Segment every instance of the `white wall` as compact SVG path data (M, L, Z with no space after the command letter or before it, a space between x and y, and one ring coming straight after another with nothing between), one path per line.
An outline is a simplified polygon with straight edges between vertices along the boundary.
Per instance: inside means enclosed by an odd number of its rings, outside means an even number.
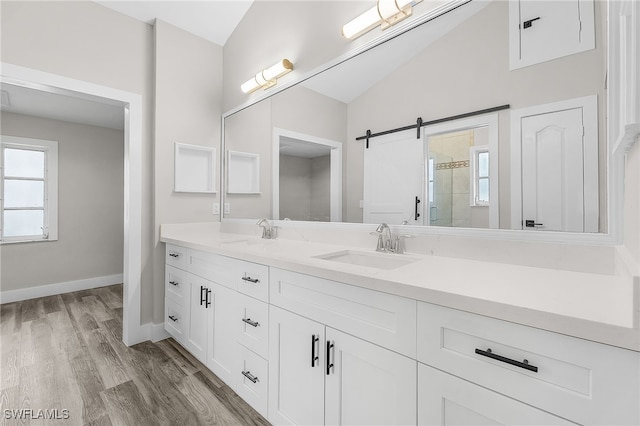
M155 94L154 111L154 229L155 236L154 265L154 322L162 322L164 314L164 244L159 242L160 225L164 223L177 223L219 221L219 215L213 215L213 202L219 202L220 168L221 141L222 55L222 48L217 45L164 22L157 20L154 26L155 42L154 90ZM174 193L174 146L176 142L216 148L216 186L218 194Z
M100 127L84 125L3 112L0 116L3 135L58 141L58 195L59 237L57 241L30 243L6 244L2 246L2 268L1 273L2 291L7 291L115 275L123 274L124 135L122 131Z
M0 30L1 40L0 59L4 62L39 70L139 94L142 98L142 189L141 199L142 211L142 233L141 322L146 323L152 320L153 270L151 266L152 247L154 246L152 188L152 129L151 125L153 92L152 78L153 54L153 32L151 26L89 1L69 2L58 1L10 2L2 1L0 5Z

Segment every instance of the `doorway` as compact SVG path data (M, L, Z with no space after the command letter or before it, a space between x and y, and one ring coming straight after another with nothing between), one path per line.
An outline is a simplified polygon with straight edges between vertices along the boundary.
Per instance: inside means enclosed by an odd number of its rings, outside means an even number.
M6 83L89 100L121 106L124 112L124 214L123 305L123 342L129 346L149 339L149 331L148 324L142 325L140 314L141 310L142 218L141 196L142 192L142 99L141 95L41 71L2 62L0 80Z
M273 219L331 222L340 222L342 218L342 143L283 129L273 128Z

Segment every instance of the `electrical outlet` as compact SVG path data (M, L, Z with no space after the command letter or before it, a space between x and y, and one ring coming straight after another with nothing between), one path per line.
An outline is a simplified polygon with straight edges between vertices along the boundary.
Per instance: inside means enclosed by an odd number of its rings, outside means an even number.
M224 203L224 214L230 214L230 203Z
M214 202L213 205L213 209L212 214L214 214L215 215L220 214L220 203L216 202Z

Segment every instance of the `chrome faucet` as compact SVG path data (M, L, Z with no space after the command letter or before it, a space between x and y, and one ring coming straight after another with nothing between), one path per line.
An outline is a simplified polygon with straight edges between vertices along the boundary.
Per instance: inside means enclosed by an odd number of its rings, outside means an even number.
M255 224L258 226L262 227L263 231L262 232L262 238L265 239L276 239L276 234L275 227L271 225L267 218L262 218Z
M404 248L402 242L404 238L409 238L413 236L409 235L396 235L394 239L394 237L389 226L385 223L381 223L376 229L376 231L371 233L373 235L377 235L378 237L376 251L381 252L386 252L400 254L404 254Z
M385 251L390 251L392 240L391 231L389 227L386 223L381 223L377 228L375 232L378 234L378 240L377 244L376 251L387 252Z

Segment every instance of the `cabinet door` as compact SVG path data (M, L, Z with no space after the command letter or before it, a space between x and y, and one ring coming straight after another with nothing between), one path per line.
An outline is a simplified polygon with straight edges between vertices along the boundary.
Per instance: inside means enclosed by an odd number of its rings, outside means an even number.
M233 322L237 316L237 293L233 290L221 285L213 283L211 287L210 303L212 307L210 315L210 327L206 365L210 369L220 378L226 383L233 388L236 381L236 375L233 374L236 355L236 332L237 328Z
M592 0L572 0L554 1L518 0L509 2L510 69L515 69L589 50L595 47L595 24L594 6L605 8Z
M206 359L209 326L211 309L208 309L209 303L206 302L211 298L207 296L211 288L211 283L204 279L191 274L187 274L187 279L189 283L189 298L190 302L189 307L189 320L187 338L187 349L198 359L204 363Z
M576 424L489 390L457 377L422 364L418 364L418 425L476 425L480 426L489 425L574 425Z
M327 327L326 331L327 371L325 378L325 424L336 425L414 425L416 421L416 387L417 361L362 340Z
M324 348L324 325L270 305L269 325L270 329L269 362L269 403L268 418L271 423L281 425L324 425L324 379L325 375Z

